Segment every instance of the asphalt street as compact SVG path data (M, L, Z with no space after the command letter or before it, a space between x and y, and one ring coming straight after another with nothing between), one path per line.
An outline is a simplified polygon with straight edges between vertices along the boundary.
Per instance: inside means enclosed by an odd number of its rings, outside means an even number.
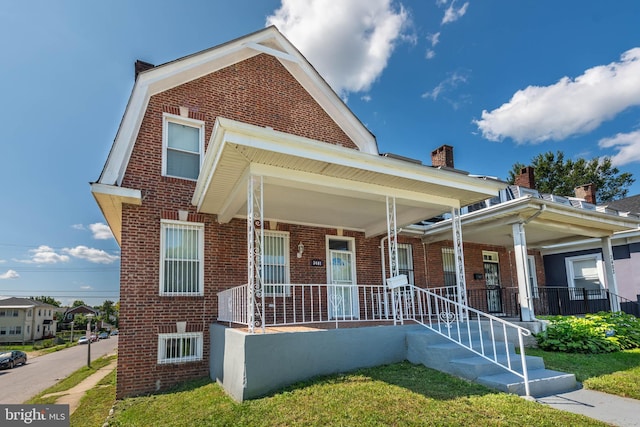
M87 364L87 345L78 345L56 352L29 359L26 365L0 371L0 404L21 404L41 391L53 385ZM118 337L114 336L108 339L98 341L91 344L91 359L94 360L107 354L114 353L117 347Z

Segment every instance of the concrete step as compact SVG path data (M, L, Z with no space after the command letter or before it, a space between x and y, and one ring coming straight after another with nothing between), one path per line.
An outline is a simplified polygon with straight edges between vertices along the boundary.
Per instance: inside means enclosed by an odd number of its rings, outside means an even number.
M529 384L531 397L539 397L571 391L579 388L575 375L547 369L536 369L528 371L529 375ZM521 396L525 395L525 387L523 379L514 374L508 372L506 373L489 375L478 377L475 382L500 391L516 394Z
M450 366L452 374L466 378L470 380L474 380L479 377L488 375L506 373L506 369L480 356L473 356L460 359L450 359ZM544 361L541 357L533 356L526 356L526 363L528 371L541 369L545 369ZM511 369L519 373L523 373L521 356L512 352L509 356L511 364ZM498 355L497 360L505 366L509 366L506 354Z
M526 393L523 379L507 370L507 369L428 329L407 332L407 358L410 362L419 364L473 381L501 391L522 395ZM530 382L530 392L534 397L575 390L578 386L574 375L545 369L543 358L532 356L526 356L527 365ZM474 350L479 351L484 347L485 355L490 359L494 357L494 351L499 362L507 365L507 353L511 363L511 369L522 374L522 365L521 356L515 352L514 343L496 342L495 349L489 338L483 334L482 341L479 333L472 335L472 345ZM463 338L468 341L468 334L462 334Z

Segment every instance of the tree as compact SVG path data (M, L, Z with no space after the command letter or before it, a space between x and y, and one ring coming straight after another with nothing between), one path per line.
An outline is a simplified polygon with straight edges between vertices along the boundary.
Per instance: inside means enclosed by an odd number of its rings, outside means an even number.
M52 305L57 307L61 307L61 302L56 300L52 297L46 296L40 296L36 297L30 297L29 299Z
M627 196L629 188L635 181L631 173L621 173L617 167L613 167L609 157L601 158L596 157L590 160L580 158L576 160L566 159L562 151L553 152L549 151L534 157L530 164L534 169L534 175L536 183L536 189L542 193L547 193L562 196L573 196L575 187L588 184L594 184L596 191L596 200L598 204L604 203L623 198ZM526 165L517 162L509 172L508 183L513 184L516 177Z
M81 306L86 305L84 301L80 300L75 300L72 304L72 308L78 307Z
M98 308L102 314L102 319L106 322L110 322L110 316L113 314L114 310L114 302L109 300L105 300L102 305Z

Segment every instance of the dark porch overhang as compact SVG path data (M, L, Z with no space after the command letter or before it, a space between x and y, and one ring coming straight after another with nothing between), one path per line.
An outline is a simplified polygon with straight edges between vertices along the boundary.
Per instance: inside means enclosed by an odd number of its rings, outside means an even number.
M402 227L496 195L506 185L498 180L473 177L460 172L438 169L392 158L367 153L240 122L218 118L211 138L192 200L198 211L217 215L219 222L225 223L236 217L246 217L247 183L250 176L262 176L264 180L264 216L268 220L317 226L358 230L369 236L375 236L386 232L386 197L395 197L398 227Z

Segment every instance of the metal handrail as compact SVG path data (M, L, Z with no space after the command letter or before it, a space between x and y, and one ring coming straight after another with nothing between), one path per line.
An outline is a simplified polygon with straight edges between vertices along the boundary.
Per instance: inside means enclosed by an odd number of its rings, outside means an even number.
M529 379L524 344L524 337L532 335L529 330L497 317L480 311L439 295L426 289L416 287L411 285L398 295L399 303L398 309L403 313L416 312L413 320L447 339L456 343L477 355L501 367L523 379L526 395L530 397ZM522 371L517 370L513 363L508 346L510 330L517 335ZM500 341L504 343L506 362L501 361L499 357L499 351ZM483 332L483 321L489 330L489 342L485 343L485 336ZM474 341L471 335L478 332L479 341ZM394 307L394 316L397 316L396 307Z

